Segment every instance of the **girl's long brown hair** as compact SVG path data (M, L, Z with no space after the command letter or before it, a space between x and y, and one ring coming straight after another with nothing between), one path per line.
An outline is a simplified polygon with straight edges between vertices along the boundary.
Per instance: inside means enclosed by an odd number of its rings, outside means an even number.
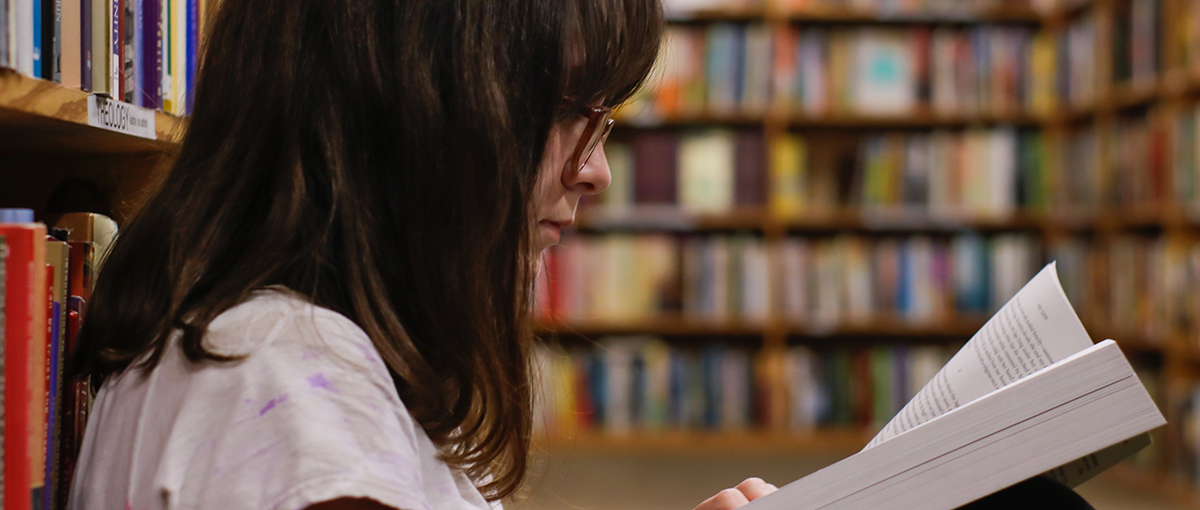
M174 162L118 239L102 271L81 334L83 371L98 382L131 366L150 371L162 357L172 334L180 331L183 353L194 362L225 359L206 350L201 340L211 320L261 287L282 284L353 320L366 332L391 370L395 384L410 413L440 447L445 461L469 474L489 500L513 493L525 475L531 428L529 361L531 289L535 271L530 207L538 167L553 122L574 114L560 99L616 104L628 98L650 71L661 38L662 16L658 0L222 0L212 20L195 89L195 110Z

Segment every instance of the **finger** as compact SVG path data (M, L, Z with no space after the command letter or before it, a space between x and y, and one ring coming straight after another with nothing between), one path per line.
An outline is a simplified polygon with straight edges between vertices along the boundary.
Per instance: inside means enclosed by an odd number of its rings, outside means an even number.
M761 478L753 477L745 480L736 487L749 501L753 501L761 497L777 491L777 487L764 481Z
M750 502L745 495L738 489L725 489L697 506L695 510L731 510L745 505Z

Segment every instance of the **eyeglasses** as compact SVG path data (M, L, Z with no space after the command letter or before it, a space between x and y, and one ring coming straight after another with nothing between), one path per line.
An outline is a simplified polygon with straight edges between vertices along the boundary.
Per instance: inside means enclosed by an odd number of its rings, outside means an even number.
M588 119L587 123L572 156L569 161L578 172L583 170L597 146L605 142L610 134L615 122L611 118L613 110L608 107L589 107L580 113Z

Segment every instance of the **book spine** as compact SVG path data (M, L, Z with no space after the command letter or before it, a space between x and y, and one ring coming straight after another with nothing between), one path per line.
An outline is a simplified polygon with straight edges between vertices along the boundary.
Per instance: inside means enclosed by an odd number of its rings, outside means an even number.
M8 268L10 249L6 237L0 233L0 408L6 407L4 402L5 394L5 380L7 376L6 342L7 332L6 306L8 282ZM0 415L0 504L8 504L8 493L9 489L6 485L5 477L7 473L4 453L6 448L3 438L7 437L6 420Z
M36 422L42 408L39 390L44 377L40 377L44 364L44 353L39 353L46 342L45 227L39 224L0 224L0 235L4 236L9 249L5 306L5 359L19 361L5 364L4 411L4 508L42 510L32 505L33 488L41 486L39 463L43 445L41 431Z
M93 0L62 0L71 3L77 3L79 27L80 59L79 66L81 91L92 92L96 87L93 68L98 64L98 59L94 58L93 53L96 47L94 39ZM64 24L70 26L67 20L64 16ZM99 48L103 53L103 45ZM66 61L64 67L70 64Z
M43 58L43 31L43 4L44 0L28 0L30 10L31 28L30 52L31 58L31 75L36 78L44 78L45 74L45 64Z
M187 2L183 0L169 0L171 7L170 13L171 31L171 56L169 60L171 68L171 94L174 104L171 113L177 115L182 115L184 111L184 98L186 94L185 82L187 74Z
M111 20L110 15L111 9L108 4L108 0L83 0L91 6L91 39L92 61L91 66L92 74L91 79L92 87L91 91L98 94L111 94L111 76L109 68L111 63Z
M110 17L108 25L110 31L109 40L111 47L111 52L109 56L109 93L114 99L123 100L123 34L121 30L123 14L122 0L106 0Z
M122 101L133 104L136 102L137 91L136 72L136 57L135 36L137 29L135 22L135 0L120 0L122 9L120 27L122 42L122 79Z
M146 66L148 59L147 51L145 6L147 0L131 0L131 36L132 40L131 49L131 57L127 57L131 62L131 78L132 90L130 102L138 106L146 107L148 97L147 86Z
M45 510L55 510L62 507L66 500L60 500L62 471L60 463L61 416L63 398L62 387L64 345L68 324L68 312L67 308L69 259L70 246L64 241L53 239L47 241L48 267L51 280L49 288L51 321L50 340L47 346L47 406L46 419L47 427L45 461L46 474L45 481Z
M48 71L46 75L47 79L52 78L55 83L62 83L62 45L63 41L62 36L62 4L63 0L47 0L46 5L48 9L47 14L47 40L48 44L52 49L52 57L47 61ZM79 85L75 83L75 88ZM52 12L53 16L48 15Z
M184 114L190 114L193 110L195 80L198 62L199 42L199 32L200 14L198 6L198 0L186 0L186 48L184 96Z
M9 40L10 32L9 23L9 19L12 14L10 10L9 0L0 0L0 67L14 67L10 53L12 47Z
M139 79L141 90L140 106L151 109L160 109L161 103L162 50L160 0L140 0L141 9L138 14L140 29L139 35L140 45L138 55L141 60L141 68L139 74Z

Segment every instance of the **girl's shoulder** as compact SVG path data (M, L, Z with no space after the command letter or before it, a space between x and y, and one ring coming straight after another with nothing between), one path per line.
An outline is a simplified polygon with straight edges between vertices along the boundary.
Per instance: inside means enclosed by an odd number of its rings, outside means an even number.
M204 346L214 353L247 359L276 360L297 356L303 361L323 359L351 370L366 370L390 379L385 365L365 332L351 320L338 312L315 305L305 296L282 286L272 286L252 293L248 299L218 315L210 324L204 337Z

